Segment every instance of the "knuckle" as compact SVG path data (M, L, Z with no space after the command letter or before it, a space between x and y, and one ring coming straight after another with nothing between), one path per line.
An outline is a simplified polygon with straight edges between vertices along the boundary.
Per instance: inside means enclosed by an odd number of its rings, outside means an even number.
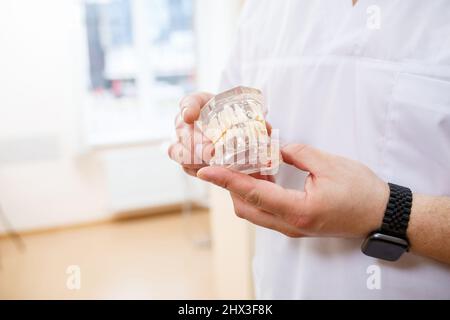
M262 204L262 198L260 192L255 188L254 188L244 195L244 200L249 203L255 206L260 207Z
M229 188L231 182L229 178L227 177L226 177L222 179L221 180L219 183L222 188L227 189Z
M224 188L226 189L230 189L232 187L233 181L237 180L236 174L234 172L230 172L230 174L228 174L222 177L220 181L219 180L219 185Z
M314 224L314 220L315 220L313 215L299 215L294 224L295 227L306 230L310 230L313 229Z

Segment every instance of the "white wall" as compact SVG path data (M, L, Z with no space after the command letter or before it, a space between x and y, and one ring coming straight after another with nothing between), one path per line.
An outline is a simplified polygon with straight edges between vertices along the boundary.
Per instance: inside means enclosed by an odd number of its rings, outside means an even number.
M19 230L43 228L83 222L106 218L118 211L145 206L161 205L182 201L185 197L183 186L185 181L179 168L170 162L159 145L129 149L86 153L82 141L81 111L85 101L87 73L85 32L80 0L1 0L0 5L0 204L14 227ZM0 232L4 230L0 220Z
M1 0L0 5L0 204L16 229L23 230L57 226L106 218L118 211L182 201L187 197L196 199L204 197L202 185L186 178L177 165L167 159L164 148L158 145L152 146L90 152L86 153L81 141L81 110L85 101L86 73L85 43L82 17L78 0ZM248 225L234 216L228 193L215 187L211 197L212 214L211 219L217 294L223 298L235 297L238 291L240 299L252 297L250 270L251 244ZM230 48L241 0L197 0L196 25L198 33L199 67L199 87L203 90L216 91L220 74ZM0 232L4 230L0 221Z
M0 202L5 212L13 224L19 229L37 228L82 221L88 219L95 219L105 214L106 200L103 172L98 159L86 157L78 157L79 143L79 108L82 102L83 78L82 58L83 52L80 48L82 37L79 9L75 1L46 0L42 1L10 0L3 0L0 5L0 175Z
M186 175L180 168L179 165L169 159L167 154L166 145L156 146L131 148L125 150L112 150L100 153L103 160L107 179L107 187L109 196L108 209L112 212L117 212L155 206L162 206L191 200L200 203L205 203L206 190L203 183L198 180Z

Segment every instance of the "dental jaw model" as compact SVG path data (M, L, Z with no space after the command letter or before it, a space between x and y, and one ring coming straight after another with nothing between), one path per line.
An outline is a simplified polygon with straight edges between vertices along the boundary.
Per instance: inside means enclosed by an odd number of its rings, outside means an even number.
M254 173L269 174L274 174L278 168L280 160L278 141L275 141L269 136L264 118L266 112L261 91L245 87L237 87L214 97L202 108L198 125L203 134L213 143L215 153L209 164L223 166L248 174Z

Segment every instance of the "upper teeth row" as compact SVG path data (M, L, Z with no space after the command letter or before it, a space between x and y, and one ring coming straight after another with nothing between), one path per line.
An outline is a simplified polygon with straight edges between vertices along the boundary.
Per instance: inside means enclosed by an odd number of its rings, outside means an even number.
M210 118L208 123L204 123L205 127L203 129L204 134L214 143L218 141L222 137L227 134L227 131L241 124L245 124L244 128L247 126L259 126L256 124L251 124L253 121L264 125L264 120L262 116L262 112L260 106L254 102L250 101L247 101L242 104L232 103L234 104L225 104L221 111L215 112L213 116ZM240 130L239 135L246 135L250 137L252 135L251 130Z

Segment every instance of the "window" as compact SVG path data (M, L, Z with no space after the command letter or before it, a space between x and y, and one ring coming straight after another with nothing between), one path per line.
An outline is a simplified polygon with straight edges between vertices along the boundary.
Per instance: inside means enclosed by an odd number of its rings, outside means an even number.
M85 1L86 36L89 60L89 77L88 100L86 111L86 132L89 144L96 145L130 143L162 138L170 135L173 123L173 116L180 97L186 93L195 89L195 49L193 25L193 0L103 0Z

